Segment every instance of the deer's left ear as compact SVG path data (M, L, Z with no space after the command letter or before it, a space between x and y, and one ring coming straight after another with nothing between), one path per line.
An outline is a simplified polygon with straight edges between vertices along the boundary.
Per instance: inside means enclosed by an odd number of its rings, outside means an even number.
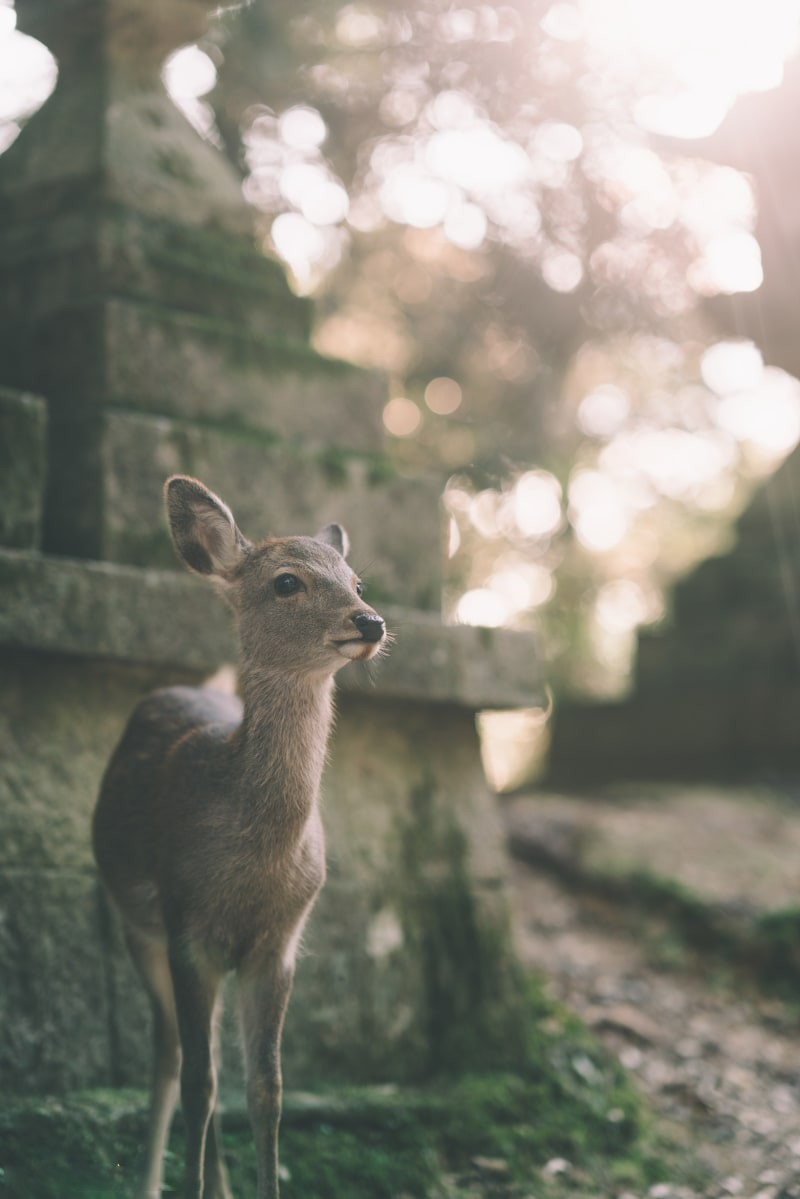
M188 476L176 475L170 477L165 483L165 499L169 526L177 552L192 570L220 581L227 582L244 556L252 547L239 531L229 508L218 496L200 482Z
M314 539L322 543L330 546L339 552L343 557L347 557L349 550L349 538L344 528L339 523L331 523L326 526L316 534Z

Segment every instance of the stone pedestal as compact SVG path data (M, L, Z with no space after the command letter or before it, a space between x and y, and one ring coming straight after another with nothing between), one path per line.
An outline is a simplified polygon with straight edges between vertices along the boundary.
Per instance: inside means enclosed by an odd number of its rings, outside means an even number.
M324 784L324 816L328 838L329 878L308 928L286 1032L286 1072L294 1087L335 1079L371 1081L418 1078L435 1071L513 1063L526 1027L506 912L504 842L481 770L474 710L541 701L530 638L516 633L441 626L433 615L389 608L386 615L398 638L392 654L375 672L355 663L340 673L337 723ZM1 1003L0 1073L8 1090L56 1090L113 1082L145 1085L147 1073L148 1015L142 989L99 896L89 847L89 824L102 769L135 701L155 685L199 680L236 653L226 606L201 582L185 574L0 550L0 804L4 857L0 875L0 946L7 976ZM225 1083L238 1080L236 1051L229 1048Z

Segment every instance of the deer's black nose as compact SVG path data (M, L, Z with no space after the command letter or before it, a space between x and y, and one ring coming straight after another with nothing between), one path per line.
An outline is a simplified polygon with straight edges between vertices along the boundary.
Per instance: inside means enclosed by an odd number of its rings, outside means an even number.
M381 640L385 631L385 625L383 620L379 615L363 613L352 618L353 622L362 638L368 642L377 642Z

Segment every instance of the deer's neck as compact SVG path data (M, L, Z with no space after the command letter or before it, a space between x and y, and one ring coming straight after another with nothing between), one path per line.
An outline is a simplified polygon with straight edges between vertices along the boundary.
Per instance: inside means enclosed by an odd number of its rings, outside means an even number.
M301 832L317 802L333 711L333 681L331 677L319 678L288 676L260 669L244 673L242 679L244 710L242 723L235 737L242 796L253 818L263 814L273 836L282 830L289 839Z

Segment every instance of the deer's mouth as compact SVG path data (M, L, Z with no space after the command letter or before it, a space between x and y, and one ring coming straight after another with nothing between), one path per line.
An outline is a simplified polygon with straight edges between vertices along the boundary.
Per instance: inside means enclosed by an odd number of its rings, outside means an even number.
M347 659L365 661L371 659L380 651L384 638L379 641L369 641L362 637L340 640L334 640L333 644L336 648L337 652Z

